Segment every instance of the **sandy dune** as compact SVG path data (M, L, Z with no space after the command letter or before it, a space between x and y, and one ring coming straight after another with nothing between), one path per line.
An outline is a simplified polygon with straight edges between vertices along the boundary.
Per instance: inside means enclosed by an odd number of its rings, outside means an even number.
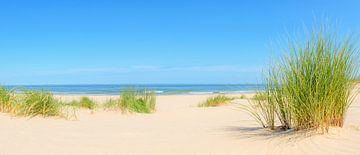
M90 111L83 110L79 112L77 122L54 118L35 118L31 119L19 118L12 118L5 114L0 114L0 154L237 154L312 154L360 154L360 98L358 97L350 109L344 129L334 128L327 135L295 133L281 133L271 134L267 131L258 127L255 121L244 112L238 108L238 104L247 104L247 100L237 100L233 105L211 108L197 108L197 104L209 96L203 95L176 95L172 96L158 96L158 111L153 114L141 114L125 115L115 112L94 111L93 115ZM103 101L110 97L102 96L91 96L96 100ZM78 96L59 96L66 101Z

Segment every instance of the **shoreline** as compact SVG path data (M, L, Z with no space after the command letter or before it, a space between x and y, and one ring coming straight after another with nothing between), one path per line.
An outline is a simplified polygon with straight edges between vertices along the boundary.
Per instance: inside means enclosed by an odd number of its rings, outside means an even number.
M212 94L229 94L250 93L254 93L262 89L265 86L258 84L153 84L131 85L117 85L112 85L25 85L21 86L13 85L5 85L4 87L13 90L20 94L25 90L36 91L41 91L41 90L50 92L55 95L73 95L96 96L108 96L119 95L122 91L130 88L134 88L140 90L146 90L155 92L158 95L189 95Z
M260 91L236 91L230 92L232 91L220 92L198 92L180 93L156 93L156 90L155 92L156 96L175 96L180 95L178 96L191 95L240 95L245 94L243 95L254 94ZM120 90L118 94L94 93L60 93L49 91L50 92L54 95L57 96L120 96L121 94ZM24 94L18 92L15 94ZM37 91L39 90L35 90L33 91Z
M119 95L80 95L72 94L70 95L54 95L54 97L63 101L67 101L78 100L82 98L83 97L87 97L91 99L100 104L101 104L109 100L110 99L116 99L120 97L120 93ZM241 93L242 94L190 94L181 94L163 95L156 95L157 99L157 100L163 98L186 98L192 97L197 98L202 98L202 100L204 100L209 97L219 95L223 95L231 97L239 97L243 95L248 99L254 96L256 94L254 93L249 93L245 94Z
M243 93L214 93L198 94L156 94L156 96L195 96L200 95L204 96L219 95L228 95L232 96L237 95L252 95L257 93L255 92L245 92ZM72 93L66 94L61 94L53 93L54 96L113 96L113 97L117 96L117 97L121 95L120 92L118 95L110 94L75 94L77 93L70 94Z

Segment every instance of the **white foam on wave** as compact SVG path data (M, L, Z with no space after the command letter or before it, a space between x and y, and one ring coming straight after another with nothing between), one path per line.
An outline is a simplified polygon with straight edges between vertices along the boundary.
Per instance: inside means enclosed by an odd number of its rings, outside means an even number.
M250 91L221 91L218 93L223 94L235 94L248 93L253 93L257 91L253 91L249 90Z
M215 92L189 92L189 94L198 95L209 94L213 94Z
M164 91L153 91L157 94L161 94L165 92Z

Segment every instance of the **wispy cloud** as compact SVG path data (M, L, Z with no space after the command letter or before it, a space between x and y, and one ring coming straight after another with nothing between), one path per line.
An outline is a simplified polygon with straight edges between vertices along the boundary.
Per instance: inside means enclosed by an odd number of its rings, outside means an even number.
M72 69L51 70L49 71L50 70L37 71L33 74L39 76L52 75L61 75L78 74L83 74L100 73L111 73L120 72L124 72L127 70L124 68L74 68Z
M261 70L261 67L245 67L230 65L218 65L214 66L191 66L179 67L175 67L165 68L165 70L170 71L188 71L205 72L257 72Z
M257 66L253 67L246 67L234 65L221 65L199 66L174 66L170 67L166 66L141 65L140 65L125 67L101 68L71 68L52 70L39 70L32 72L29 71L21 73L23 74L33 76L49 76L68 75L91 74L114 74L118 73L139 72L223 72L252 73L256 73L261 71L261 67Z

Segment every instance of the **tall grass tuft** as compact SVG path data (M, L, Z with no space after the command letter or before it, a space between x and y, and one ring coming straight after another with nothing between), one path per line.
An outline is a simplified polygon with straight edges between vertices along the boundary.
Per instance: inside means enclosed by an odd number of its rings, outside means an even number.
M141 90L137 90L132 88L128 88L122 92L120 99L116 100L110 100L105 103L104 106L106 109L121 110L122 112L149 113L155 112L156 108L156 95L155 93L151 91Z
M55 99L53 95L51 93L42 91L26 91L23 97L22 101L19 105L19 112L16 114L20 115L33 117L39 115L44 116L42 117L55 116L62 116L62 103Z
M233 100L234 100L234 98L228 97L224 95L216 95L218 96L210 97L205 101L199 104L198 106L201 107L214 107L228 104L229 103Z
M0 87L0 112L9 113L13 113L15 109L16 100L15 95L13 90L9 90L3 87Z
M264 127L275 129L275 122L279 122L281 129L293 129L297 130L308 129L320 129L326 133L330 126L334 126L343 127L345 116L354 96L351 92L355 85L355 80L358 70L358 56L355 54L359 52L355 46L356 44L352 38L348 38L341 40L333 33L327 29L322 28L318 31L314 31L303 44L289 40L289 45L287 49L288 55L281 57L280 61L271 68L268 73L266 79L267 84L261 100L255 100L251 101L250 112L261 124Z
M33 117L39 115L44 117L53 116L58 116L63 117L67 119L71 119L76 118L76 114L73 108L65 104L54 98L54 97L50 92L40 91L26 91L22 94L15 94L15 90L9 90L5 88L0 86L0 112L7 113L17 116Z

